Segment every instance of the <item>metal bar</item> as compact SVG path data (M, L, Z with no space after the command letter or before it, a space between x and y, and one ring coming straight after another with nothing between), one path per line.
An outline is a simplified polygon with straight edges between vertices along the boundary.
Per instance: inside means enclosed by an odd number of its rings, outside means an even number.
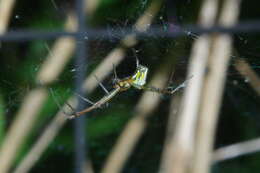
M58 38L62 36L72 37L76 37L77 33L88 39L96 39L101 37L103 39L108 39L115 38L119 39L130 33L136 34L139 39L150 37L165 37L174 38L184 36L190 33L195 33L199 35L204 34L215 32L226 33L250 33L254 32L256 33L260 32L260 21L248 21L246 22L242 22L235 25L231 27L214 26L207 28L201 27L197 25L190 25L176 26L174 30L170 28L167 30L159 26L154 26L145 32L138 32L130 28L114 28L112 31L107 29L87 29L83 30L79 33L80 31L76 32L54 31L50 32L30 30L22 30L10 31L0 36L0 41L27 41L37 39L41 39L45 40Z
M85 78L85 75L87 63L87 45L88 47L87 41L85 38L84 34L86 31L85 23L86 21L84 10L85 5L83 0L76 0L76 8L78 23L78 28L76 50L76 54L75 67L77 71L76 73L76 77L75 84L76 92L80 95L84 95L84 93L81 86L82 86ZM74 133L75 155L75 173L80 173L85 172L86 156L87 151L86 146L87 146L86 133L85 131L86 127L86 116L82 116L74 120ZM79 104L78 105L77 110L81 110L85 107L85 103L82 99L78 99Z

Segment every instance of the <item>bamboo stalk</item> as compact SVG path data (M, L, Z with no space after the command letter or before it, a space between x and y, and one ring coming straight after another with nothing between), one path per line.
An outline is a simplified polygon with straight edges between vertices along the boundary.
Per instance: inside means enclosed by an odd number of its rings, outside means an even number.
M214 38L212 45L212 50L210 56L209 55L208 72L206 76L203 88L203 94L200 103L201 103L199 115L200 115L197 128L196 140L194 159L192 173L205 173L210 172L211 160L212 153L215 134L215 130L222 98L226 76L227 71L230 58L232 43L232 39L230 35L224 34L217 34ZM239 11L240 1L238 0L226 0L224 4L220 15L219 24L225 26L230 26L234 25L237 19Z
M188 83L185 89L184 96L181 105L179 118L177 120L175 133L172 139L168 139L168 141L171 141L171 157L169 156L170 161L165 159L163 160L173 164L162 163L162 166L160 172L167 173L173 172L176 173L185 173L189 167L191 162L194 148L194 133L196 125L197 118L197 114L199 107L199 101L202 90L203 78L206 70L207 58L209 54L209 46L211 41L208 36L205 35L198 38L195 42L192 49L191 58L188 70L188 76L193 76L192 80ZM202 6L199 18L199 23L206 27L212 26L215 20L217 11L217 1L213 0L205 0Z
M27 135L30 131L34 124L30 122L34 122L37 117L38 109L39 111L47 95L47 90L43 88L39 88L32 91L26 96L20 109L17 114L17 115L10 128L2 144L0 154L1 152L0 159L0 172L3 173L8 172L9 169L16 154L16 153L21 145L22 145L23 141Z
M1 0L0 3L0 34L1 34L5 33L7 29L10 22L10 17L16 1L14 0Z
M24 173L29 172L32 167L38 160L43 153L44 152L44 148L46 148L56 135L57 133L67 120L62 111L59 111L55 117L52 121L48 126L44 132L41 136L32 147L28 154L25 157L21 162L15 169L13 172L16 173ZM76 103L77 99L75 98L71 98L69 101L72 106L76 106ZM70 111L67 109L69 108L65 106L63 107L64 111Z
M212 157L212 161L213 163L222 161L235 158L237 157L255 152L259 152L260 150L260 139L256 137L256 139L249 140L244 142L241 142L227 146L225 146L215 150ZM247 79L248 79L249 83L256 92L260 95L260 87L259 89L260 84L260 80L256 73L251 69L248 63L244 60L240 58L235 61L235 67L239 73L245 77Z
M226 160L235 158L240 156L245 155L252 153L259 152L260 150L260 138L256 138L256 139L249 140L247 141L241 142L226 146L220 148L215 150L212 157L212 163L224 161Z
M176 125L178 117L181 100L181 94L177 93L176 93L171 100L170 114L169 116L167 128L165 143L163 149L162 157L160 167L160 171L158 172L170 172L166 170L169 170L171 167L174 156L173 150L172 149L174 146L174 141L173 139Z
M58 39L57 39L54 44L52 49L50 51L48 47L47 47L49 54L43 64L37 75L36 79L39 84L45 85L50 83L56 80L56 79L62 71L66 65L72 57L72 55L75 49L75 40L72 38L66 37L62 37ZM75 31L77 27L77 23L76 18L73 13L69 13L65 24L65 30L70 31Z
M244 79L247 79L252 88L256 91L259 96L260 94L260 80L258 76L249 65L246 61L240 58L235 61L235 67L238 72L246 78Z
M16 1L14 0L1 0L0 3L0 34L4 34L6 31L10 22L10 18L14 5ZM0 121L4 122L4 112L5 111L1 110L0 111L1 120ZM3 137L3 132L1 128L0 135L1 140ZM1 102L0 104L3 105L1 99L0 102ZM3 108L4 110L4 106L0 106ZM2 141L2 139L0 142L1 145ZM1 46L1 41L0 43L0 48ZM3 123L2 126L4 126Z

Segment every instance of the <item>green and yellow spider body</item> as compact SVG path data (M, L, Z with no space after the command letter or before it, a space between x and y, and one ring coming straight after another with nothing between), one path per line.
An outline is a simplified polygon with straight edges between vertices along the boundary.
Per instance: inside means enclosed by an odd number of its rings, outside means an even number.
M140 65L138 64L136 71L134 74L134 75L131 76L121 80L119 78L115 83L114 88L120 87L120 91L124 91L128 89L132 86L135 88L139 89L143 89L143 87L146 83L146 80L148 72L148 68L142 65Z
M142 89L145 84L146 84L146 80L148 72L148 68L142 65L138 65L136 70L135 74L131 77L132 81L131 85L136 88L138 89Z

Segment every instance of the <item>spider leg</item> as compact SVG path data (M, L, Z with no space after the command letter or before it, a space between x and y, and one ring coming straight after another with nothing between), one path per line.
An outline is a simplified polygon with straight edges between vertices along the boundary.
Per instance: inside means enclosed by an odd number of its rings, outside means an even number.
M173 89L172 87L165 88L163 89L152 86L144 86L140 89L143 89L147 91L154 92L161 94L172 94L179 90L180 89L184 87L182 83L181 86L180 84L177 88Z
M164 91L164 89L157 88L153 86L142 86L141 90L142 89L147 91L154 92L164 94L165 94Z
M109 94L109 92L105 87L100 81L96 75L94 75L94 76L98 82L98 83L103 90L104 90L106 94ZM83 100L92 105L96 104L95 103L84 97L76 93L74 94L76 95Z
M173 89L173 87L168 87L167 89L169 90L170 94L172 94L176 92L182 88L184 88L186 86L185 83L183 83L177 86L177 87Z
M136 69L139 65L139 60L136 53L135 49L132 49L133 52L136 59Z
M175 88L173 90L173 87L169 87L166 89L170 90L170 92L169 90L170 94L172 94L179 90L180 89L186 87L187 82L193 77L193 75L189 77L183 82Z
M107 94L109 94L109 92L105 87L100 81L96 75L93 76L96 78L96 79L99 85L106 93Z
M64 114L68 116L71 116L71 114L64 111L62 107L57 99L54 94L54 92L52 88L49 88L49 90L53 99L55 103L63 113ZM65 102L66 105L72 110L73 114L76 112L75 110L69 103Z
M136 56L136 69L139 65L139 60Z
M120 87L116 88L103 97L98 101L91 106L83 110L70 115L69 119L71 119L84 115L84 114L93 110L99 108L103 105L105 104L111 99L120 91Z
M83 100L92 105L94 105L94 102L93 102L86 98L82 96L77 93L74 94L76 95Z
M191 76L175 88L171 87L167 87L166 89L157 88L153 86L142 86L141 90L142 89L147 90L147 91L156 92L162 94L173 94L182 88L183 88L187 85L185 84L194 76Z
M113 69L114 75L114 79L117 80L118 78L115 65L113 63Z

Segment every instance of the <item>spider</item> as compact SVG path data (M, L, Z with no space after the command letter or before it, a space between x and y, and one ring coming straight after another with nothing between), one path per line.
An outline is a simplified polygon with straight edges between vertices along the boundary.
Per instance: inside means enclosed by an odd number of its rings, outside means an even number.
M139 61L137 57L136 60L136 69L135 73L131 76L122 79L118 79L115 67L113 66L114 71L113 90L109 92L98 79L96 75L95 77L98 82L100 86L106 93L106 95L96 102L95 103L77 94L78 98L79 97L90 104L91 104L91 106L77 112L75 110L70 104L66 103L70 108L73 112L69 114L70 113L62 112L67 115L69 119L71 119L84 115L84 114L93 110L99 108L110 101L112 98L120 92L125 91L132 87L138 89L149 90L147 91L155 92L163 94L172 94L176 92L178 90L184 87L185 87L185 83L191 78L189 78L179 85L174 89L172 88L174 87L170 87L163 89L158 88L150 86L146 86L146 80L148 72L148 68L146 66L139 64Z

